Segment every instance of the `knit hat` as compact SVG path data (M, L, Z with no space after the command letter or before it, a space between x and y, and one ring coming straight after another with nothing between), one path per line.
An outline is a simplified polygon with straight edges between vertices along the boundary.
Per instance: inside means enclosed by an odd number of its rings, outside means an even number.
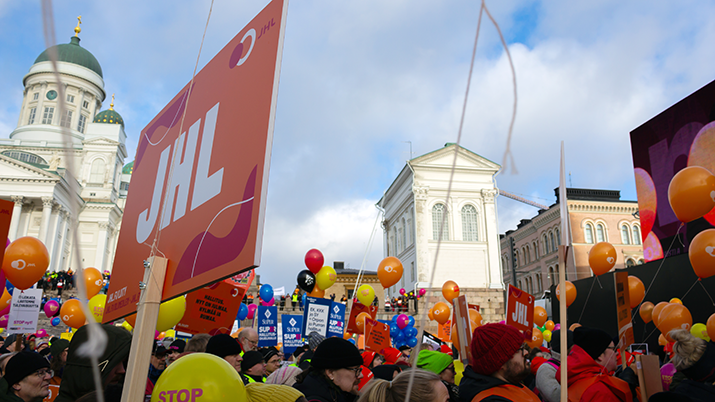
M270 346L272 347L268 347L259 349L259 351L263 356L264 361L267 362L274 356L278 355L279 354L278 350L274 347Z
M398 349L392 348L387 348L381 351L382 353L385 357L385 364L391 365L396 363L398 359L402 354Z
M603 330L595 328L579 327L574 330L573 340L574 344L582 348L589 356L595 360L605 351L613 340L611 336Z
M374 373L368 368L364 366L361 366L361 370L362 376L358 385L358 390L360 391L368 382L374 378Z
M420 350L417 361L417 367L434 373L438 375L444 371L453 361L451 357L445 353L427 350Z
M174 352L183 353L187 342L181 339L175 339L170 345L168 349L169 352Z
M268 384L284 385L293 386L296 381L295 377L303 371L295 366L285 366L287 367L282 367L272 373L267 377L266 382Z
M442 344L439 349L440 352L447 354L451 356L453 355L453 351L451 347L450 346L446 344Z
M241 349L236 339L227 334L218 334L211 337L208 342L206 348L206 352L217 356L223 358L226 356L235 355L241 353Z
M473 333L471 345L471 364L472 368L476 373L488 376L500 369L521 347L525 339L523 334L515 328L508 325L494 323L490 323L476 328Z
M256 351L249 351L244 353L242 362L241 363L241 368L244 374L251 368L258 364L265 362L263 356L260 352Z
M311 350L315 350L319 345L322 342L326 339L325 337L314 331L309 334L308 339L309 337L309 349Z
M69 346L70 342L68 340L64 339L57 339L53 341L52 341L50 345L50 354L54 357L52 358L58 357L65 350L69 348Z
M561 354L561 346L560 341L561 343L560 330L561 329L553 331L550 344L551 346L551 351ZM574 342L574 334L572 330L567 330L567 350L573 346Z
M388 381L392 381L396 373L400 373L402 370L399 366L395 365L381 365L372 369L373 375L374 373L374 378L382 379Z
M254 383L250 383L245 387L248 399L248 402L262 402L266 401L277 402L294 402L299 398L304 397L304 394L291 386L270 384L255 382Z
M37 353L28 351L21 351L9 360L5 368L5 375L4 377L8 384L10 386L21 381L26 377L43 368L49 368L50 366L48 361Z
M363 365L368 368L373 361L376 355L376 353L371 351L366 351L362 353Z
M320 343L317 348L311 361L311 367L318 369L337 369L363 365L363 360L356 346L343 338L332 337Z

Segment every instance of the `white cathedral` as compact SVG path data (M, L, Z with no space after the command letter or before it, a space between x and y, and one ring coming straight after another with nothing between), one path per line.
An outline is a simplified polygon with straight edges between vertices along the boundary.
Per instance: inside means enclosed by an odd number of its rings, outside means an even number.
M44 242L50 255L50 271L74 269L72 221L77 220L77 231L82 267L96 267L101 272L111 269L133 163L124 166L127 153L123 118L113 108L113 99L109 109L100 112L103 101L107 98L101 66L95 57L80 45L79 23L69 43L56 46L60 82L56 81L48 50L42 51L23 79L24 92L17 127L9 134L9 138L0 138L0 198L14 202L11 224L8 235L11 241L24 236L33 236ZM65 100L65 112L60 116L58 98L63 91ZM69 146L63 131L70 133ZM73 210L78 211L78 216L70 216Z

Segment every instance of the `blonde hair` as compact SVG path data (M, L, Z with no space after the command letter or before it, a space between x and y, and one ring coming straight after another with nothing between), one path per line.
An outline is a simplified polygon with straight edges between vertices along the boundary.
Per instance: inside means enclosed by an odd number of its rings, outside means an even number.
M707 344L705 340L693 336L689 331L681 329L669 331L669 336L676 341L673 346L674 355L671 361L678 371L690 368L702 357L706 350Z
M206 347L208 342L211 337L211 335L204 333L200 333L193 336L187 343L185 348L185 352L206 352Z
M400 402L405 400L407 395L407 390L410 380L411 372L414 372L414 379L410 395L410 400L425 402L433 401L436 397L434 384L440 382L440 378L435 374L421 369L405 370L399 374L391 381L374 378L362 389L361 395L357 402Z

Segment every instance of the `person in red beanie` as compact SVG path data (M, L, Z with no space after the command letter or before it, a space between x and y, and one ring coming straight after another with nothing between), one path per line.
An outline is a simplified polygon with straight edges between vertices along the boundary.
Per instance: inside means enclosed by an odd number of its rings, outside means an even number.
M381 354L385 356L385 364L392 365L405 366L409 366L409 362L407 358L397 349L392 347L381 350Z
M539 402L539 398L530 390L520 382L530 374L530 366L524 344L524 335L516 329L510 326L502 324L486 324L475 329L472 337L470 365L466 367L459 388L460 401L489 401L494 402L498 401Z

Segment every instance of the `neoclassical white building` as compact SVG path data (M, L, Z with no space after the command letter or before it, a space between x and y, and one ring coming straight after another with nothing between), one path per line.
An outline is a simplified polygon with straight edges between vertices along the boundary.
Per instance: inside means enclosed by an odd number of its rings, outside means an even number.
M404 272L401 282L389 289L390 296L396 295L401 287L409 291L419 287L427 287L432 273L442 217L446 214L447 218L436 268L434 288L440 288L446 280L455 280L461 288L475 291L492 289L497 292L487 292L499 297L504 287L500 265L500 250L495 201L497 193L494 177L500 168L498 164L455 144L447 143L445 147L408 161L377 205L384 210L383 230L385 256L397 256L403 264ZM458 155L451 193L447 199L447 192L456 147Z
M34 236L44 242L50 254L50 271L71 269L72 237L73 224L76 220L82 267L95 267L101 271L111 269L131 171L131 163L123 170L127 153L123 119L113 108L113 101L108 110L100 112L103 101L107 98L100 64L94 56L80 45L79 23L69 43L56 45L60 82L55 78L47 49L41 53L22 80L24 88L23 99L16 128L5 138L0 139L0 198L14 201L9 238L13 240L23 236ZM64 93L65 113L59 114L59 93ZM63 141L63 127L71 135ZM79 211L77 216L70 215L72 210Z

